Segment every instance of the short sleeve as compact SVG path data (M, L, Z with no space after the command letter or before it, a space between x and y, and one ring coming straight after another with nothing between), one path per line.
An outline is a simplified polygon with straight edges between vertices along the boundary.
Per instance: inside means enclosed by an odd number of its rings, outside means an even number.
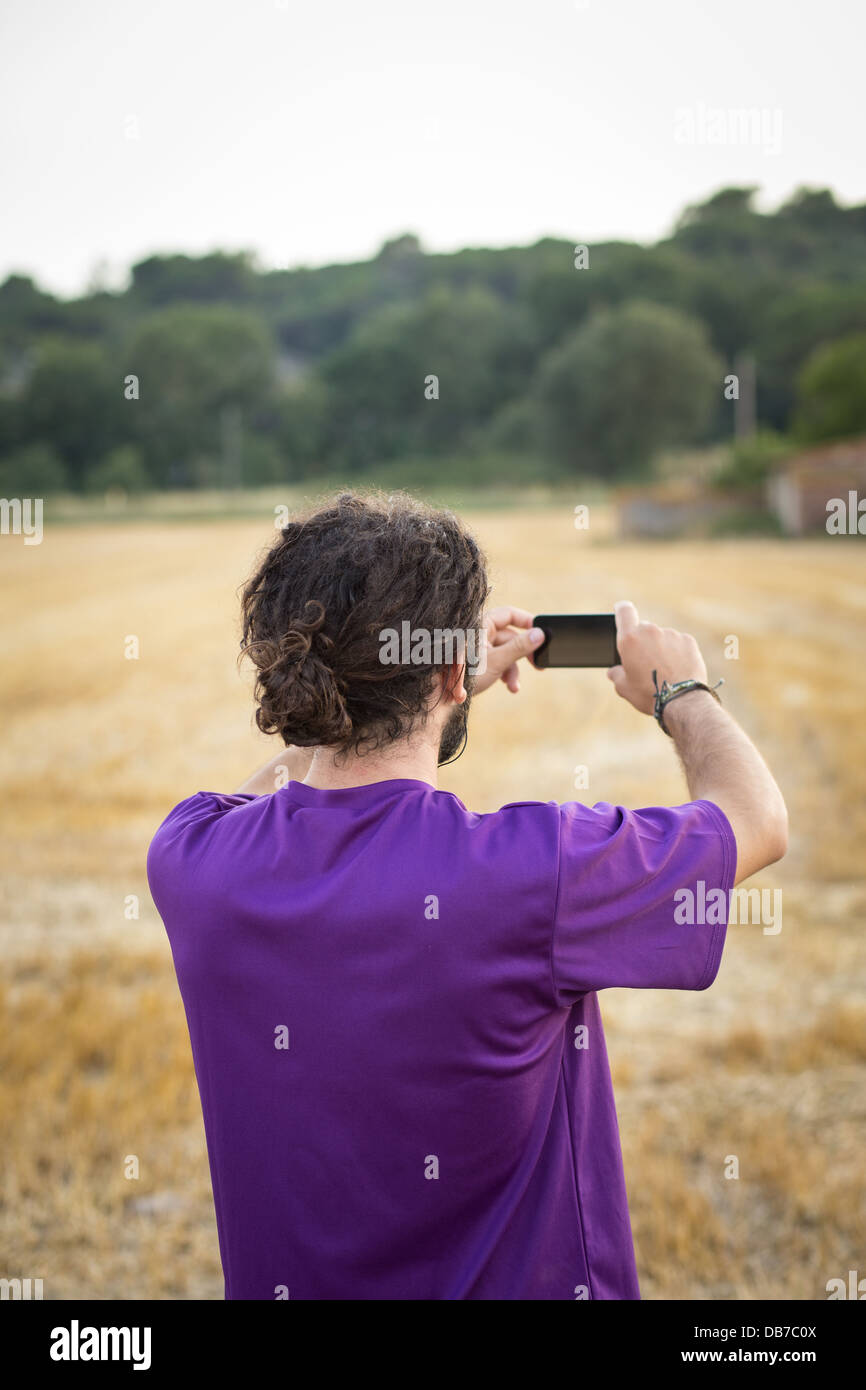
M159 827L149 847L147 859L147 874L151 895L161 915L181 900L181 895L195 887L199 874L203 872L202 859L212 830L217 822L234 809L256 799L253 794L242 793L226 794L200 791L175 806Z
M656 988L703 990L713 982L720 964L737 861L736 841L727 818L713 802L701 800L683 805L636 810L600 803L591 808L571 802L560 806L560 839L552 949L553 985L558 1004L565 1007L585 993L609 987Z

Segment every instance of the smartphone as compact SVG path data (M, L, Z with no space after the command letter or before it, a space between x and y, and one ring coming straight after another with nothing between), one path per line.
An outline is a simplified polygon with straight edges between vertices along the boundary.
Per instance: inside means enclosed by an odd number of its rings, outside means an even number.
M537 669L577 667L610 667L621 663L616 643L616 626L614 614L542 614L533 619L533 626L541 628L545 632L546 640L534 653L532 659Z

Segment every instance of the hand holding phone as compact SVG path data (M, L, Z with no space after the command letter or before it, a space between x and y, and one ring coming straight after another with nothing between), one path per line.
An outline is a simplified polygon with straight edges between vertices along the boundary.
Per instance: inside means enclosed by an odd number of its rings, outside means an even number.
M651 672L656 671L659 684L666 680L671 684L683 680L693 679L703 683L708 681L706 664L694 636L672 629L663 629L649 622L641 622L634 603L624 600L615 606L626 661L619 660L609 674L618 694L642 713L653 714L655 695Z

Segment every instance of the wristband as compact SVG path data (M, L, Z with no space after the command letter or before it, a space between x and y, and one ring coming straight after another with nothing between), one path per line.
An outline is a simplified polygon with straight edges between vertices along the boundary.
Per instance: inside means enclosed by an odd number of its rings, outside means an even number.
M720 698L716 692L718 686L724 683L723 677L713 687L692 678L671 684L664 680L660 689L657 679L657 671L653 670L652 675L655 691L655 697L653 714L663 731L670 737L673 737L664 722L663 712L666 705L672 700L693 690L704 690L711 694L717 702L721 703Z

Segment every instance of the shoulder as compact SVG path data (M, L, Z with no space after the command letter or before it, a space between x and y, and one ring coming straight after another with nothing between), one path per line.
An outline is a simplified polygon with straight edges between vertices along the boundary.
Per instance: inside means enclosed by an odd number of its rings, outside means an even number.
M469 832L484 847L485 857L503 856L526 867L532 857L539 866L555 861L558 851L559 831L561 808L556 802L526 800L506 803L496 810L476 813L463 812L461 828Z
M231 811L263 799L251 793L222 793L200 790L180 802L172 808L159 827L157 835L170 825L184 824L204 818L219 817Z
M199 791L175 805L159 826L151 841L148 852L148 871L149 875L167 853L189 839L190 834L213 826L227 815L238 812L263 799L252 794L244 793L227 794L205 791Z

